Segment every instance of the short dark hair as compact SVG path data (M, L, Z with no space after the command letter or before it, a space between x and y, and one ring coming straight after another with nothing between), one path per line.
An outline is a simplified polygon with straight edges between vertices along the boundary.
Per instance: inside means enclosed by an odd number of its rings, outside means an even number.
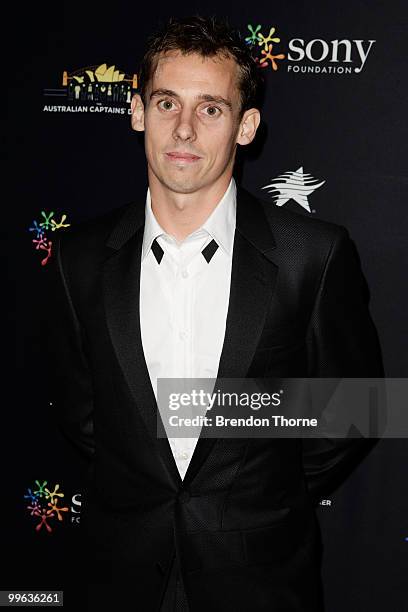
M212 57L218 55L234 58L239 68L238 87L240 91L241 103L239 118L241 119L244 112L250 108L260 108L263 91L264 81L259 65L251 54L250 49L243 39L239 31L231 27L226 19L219 19L214 16L204 17L197 14L190 17L177 18L173 17L147 40L147 50L142 60L139 71L139 91L144 104L146 105L146 90L160 55L168 51L179 50L183 55L197 53L205 57Z

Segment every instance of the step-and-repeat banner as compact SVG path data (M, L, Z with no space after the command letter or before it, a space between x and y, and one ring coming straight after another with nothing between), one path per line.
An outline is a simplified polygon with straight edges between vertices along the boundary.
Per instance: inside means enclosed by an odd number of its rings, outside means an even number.
M3 465L2 548L6 551L1 588L31 589L50 588L63 590L75 586L84 465L60 434L53 421L53 401L45 351L47 306L44 302L44 272L52 256L55 235L131 201L144 205L147 187L143 135L130 130L130 100L139 87L138 71L147 35L169 16L194 13L190 3L179 1L170 5L119 3L108 5L70 3L33 7L14 16L13 29L19 59L12 76L11 105L14 109L10 149L14 157L12 200L4 203L4 212L16 212L15 233L7 246L8 258L17 268L17 381L4 380L7 399L3 406L3 422L7 452ZM408 177L406 167L406 45L408 12L402 4L377 2L249 3L241 0L233 6L222 0L199 7L200 14L226 16L245 38L267 79L261 126L255 142L240 155L234 176L247 190L276 206L346 226L358 249L371 294L371 311L379 332L387 377L408 376L407 313ZM408 574L408 443L402 438L383 440L329 499L322 499L317 510L324 540L323 574L328 612L407 610L406 578ZM14 318L5 314L4 322L7 328Z

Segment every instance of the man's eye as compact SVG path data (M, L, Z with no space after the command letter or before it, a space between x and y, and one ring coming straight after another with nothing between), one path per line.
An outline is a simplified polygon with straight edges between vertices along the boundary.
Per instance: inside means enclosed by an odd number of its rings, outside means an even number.
M206 111L212 111L210 112L206 112L206 114L212 117L214 116L214 117L221 113L221 109L215 106L207 106L206 109Z
M215 117L219 114L220 114L222 110L215 106L212 105L210 106L205 107L205 114L206 114L211 117ZM172 110L172 106L175 104L170 100L163 99L158 101L157 105L163 110L168 111L168 110Z
M161 100L158 102L158 106L159 106L164 110L170 110L170 108L173 103L172 101L168 100ZM165 106L168 105L170 106Z

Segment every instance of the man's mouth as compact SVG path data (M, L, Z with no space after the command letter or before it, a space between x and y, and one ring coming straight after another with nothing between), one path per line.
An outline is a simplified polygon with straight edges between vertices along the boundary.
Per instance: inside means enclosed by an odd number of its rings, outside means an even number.
M194 162L202 158L191 153L174 151L170 152L166 153L167 158L171 161L185 162L188 163Z

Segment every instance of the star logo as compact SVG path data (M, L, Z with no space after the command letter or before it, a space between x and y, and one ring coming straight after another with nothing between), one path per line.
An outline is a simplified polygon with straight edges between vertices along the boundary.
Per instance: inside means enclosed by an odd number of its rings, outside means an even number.
M272 197L276 206L281 206L290 200L294 200L296 202L307 211L311 214L311 209L307 198L317 189L323 185L325 181L320 182L309 174L303 172L303 166L294 171L286 172L273 179L269 185L262 187L262 189L268 189L268 193L273 193Z

